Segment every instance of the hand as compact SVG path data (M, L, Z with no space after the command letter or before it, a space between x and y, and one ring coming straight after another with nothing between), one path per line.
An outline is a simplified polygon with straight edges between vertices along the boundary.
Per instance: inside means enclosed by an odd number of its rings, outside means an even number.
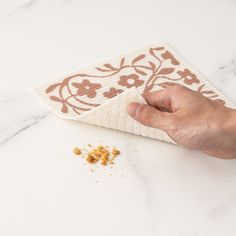
M187 148L199 150L209 155L221 158L229 159L236 158L236 110L227 108L218 102L209 99L197 92L180 85L176 85L166 89L150 93L144 96L148 104L130 103L128 107L128 114L136 120L144 125L164 130L175 142Z

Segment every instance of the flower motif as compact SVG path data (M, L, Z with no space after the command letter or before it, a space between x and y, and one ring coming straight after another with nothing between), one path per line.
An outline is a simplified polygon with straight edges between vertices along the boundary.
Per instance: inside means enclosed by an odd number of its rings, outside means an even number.
M85 79L80 83L72 83L72 87L73 85L76 89L77 87L77 95L82 96L86 95L86 96L90 98L94 98L96 95L96 90L102 87L100 84L96 83L91 83L89 80Z
M120 76L120 80L118 82L119 85L124 86L128 88L130 88L134 86L137 87L141 86L144 82L143 80L140 80L138 75L134 74L128 74L130 75L126 75Z
M172 65L179 65L180 64L178 60L168 51L165 51L165 52L161 54L162 58L166 60L169 59L170 60Z
M109 89L110 90L103 93L104 97L111 98L112 98L119 94L123 92L123 90L121 89L117 89L113 87L112 87Z
M194 83L200 83L200 82L196 75L192 73L191 72L190 70L186 69L183 70L185 71L180 71L176 72L183 78L184 78L184 83L188 84L189 85L193 84Z

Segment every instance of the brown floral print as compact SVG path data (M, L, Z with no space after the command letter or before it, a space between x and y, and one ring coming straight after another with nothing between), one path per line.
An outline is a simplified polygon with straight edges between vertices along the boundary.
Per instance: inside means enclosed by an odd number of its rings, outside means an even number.
M165 52L161 54L162 58L168 60L169 59L172 65L179 65L180 64L178 60L168 51L165 51Z
M90 98L94 98L96 95L96 90L101 88L102 86L100 84L96 83L91 83L89 80L85 79L80 83L77 83L75 82L71 84L76 88L77 88L77 95L82 96L86 95L86 96Z
M128 74L130 75L126 75L120 76L120 80L118 82L119 85L124 86L128 88L130 88L134 86L137 87L141 86L144 82L145 81L138 78L140 77L136 74Z
M123 90L121 89L117 89L113 87L112 86L109 90L103 93L103 96L108 98L112 98L123 92Z
M211 89L208 89L204 81L199 79L197 74L187 67L177 55L166 45L159 44L155 47L150 47L128 55L119 57L114 60L109 61L79 72L64 78L53 83L44 88L43 91L49 101L53 104L59 103L61 106L56 105L55 108L60 112L69 116L77 116L100 105L108 99L112 98L126 90L127 88L136 87L138 88L140 93L149 93L159 88L165 88L177 84L185 85L192 89L196 90L209 98L220 101L219 98L219 94Z
M189 69L184 69L184 71L180 71L176 72L183 78L184 78L184 83L188 84L189 85L190 85L194 83L198 83L200 82L196 75L192 73Z

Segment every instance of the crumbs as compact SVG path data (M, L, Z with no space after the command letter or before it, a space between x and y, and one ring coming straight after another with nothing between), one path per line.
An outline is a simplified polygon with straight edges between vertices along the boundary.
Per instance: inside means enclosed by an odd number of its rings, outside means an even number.
M76 147L77 148L73 148L75 149L73 150L76 155L80 155L82 153L80 149Z
M90 164L100 163L101 165L105 166L114 164L114 161L119 154L120 156L120 151L115 147L114 146L111 150L108 146L99 145L95 147L92 147L94 146L90 144L89 143L87 148L81 148L75 147L73 151L74 153L75 154L82 157L83 158Z

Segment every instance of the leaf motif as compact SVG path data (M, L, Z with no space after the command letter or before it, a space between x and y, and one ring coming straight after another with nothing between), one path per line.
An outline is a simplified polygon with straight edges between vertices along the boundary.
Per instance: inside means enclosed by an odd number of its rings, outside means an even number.
M202 84L201 87L200 85L197 91L200 92L201 92L201 91L205 85L206 84Z
M164 82L159 84L157 84L163 88L169 88L169 87L177 85L177 83L171 82Z
M210 90L205 90L207 91L203 91L200 93L205 94L215 94L215 92Z
M66 113L68 113L68 108L64 103L61 109L61 112Z
M165 52L161 54L161 57L166 60L168 60L168 58L171 62L171 64L175 65L179 65L180 64L178 60L171 54L173 53L170 53L167 49Z
M134 68L137 73L143 75L143 76L147 75L147 73L141 70L140 69Z
M133 59L132 64L133 64L143 59L143 57L144 59L146 55L144 54L140 54L142 55L139 55Z
M159 76L161 73L161 75L172 74L170 73L174 72L175 69L173 68L163 68L158 72Z
M149 53L153 56L155 56L153 48L150 48L149 51Z
M149 52L152 56L156 57L155 52L154 54L154 50L159 51L164 49L164 47L159 47L155 48L151 48L150 47Z
M60 84L61 83L55 83L57 84L53 84L47 88L45 92L48 93L49 93L55 90Z
M71 85L76 88L80 88L81 86L81 84L79 83L73 82Z
M156 50L162 50L166 48L163 47L159 47L155 48L152 49Z
M104 64L104 68L105 67L111 70L115 70L117 68L115 68L110 64L106 63L108 64Z
M61 102L61 99L55 96L51 96L49 97L52 101Z
M77 76L81 77L85 77L89 75L85 74L78 74Z
M156 69L156 65L152 62L150 61L148 62L153 71Z
M150 48L149 51L150 55L151 55L160 61L162 60L155 54L155 48Z
M208 97L212 99L213 98L215 98L219 96L215 94Z
M97 70L103 72L109 72L111 70L104 69L97 67L96 68Z
M120 62L120 67L122 67L124 65L125 61L125 57L123 57Z

